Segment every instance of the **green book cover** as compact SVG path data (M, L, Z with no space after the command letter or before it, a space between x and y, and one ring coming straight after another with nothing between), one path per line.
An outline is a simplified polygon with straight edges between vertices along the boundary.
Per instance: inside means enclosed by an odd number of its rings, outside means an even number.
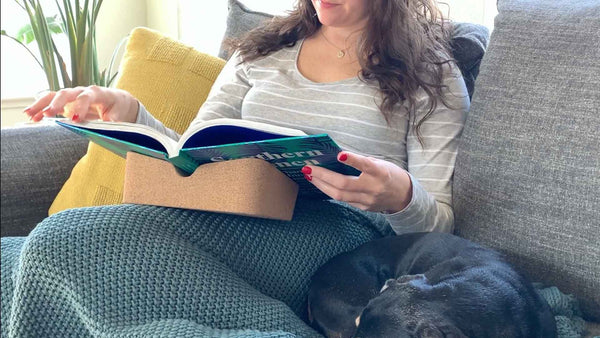
M288 128L281 128L275 132L267 125L250 121L251 128L244 126L247 122L241 121L232 121L235 125L229 125L227 121L211 121L210 126L185 134L180 142L170 139L147 126L126 123L92 122L79 124L64 120L56 120L57 124L83 136L123 158L130 151L168 161L186 173L192 173L199 166L206 163L253 157L267 161L296 182L299 186L299 196L309 198L328 198L306 179L300 170L305 165L320 166L345 175L358 175L359 171L337 161L337 154L342 150L327 134L292 136L281 135ZM298 135L298 131L288 133ZM232 139L236 142L226 142Z
M180 156L193 159L199 165L214 162L252 157L262 159L270 163L293 180L299 185L299 196L314 197L326 198L316 187L306 180L300 170L305 165L321 166L336 172L348 175L359 175L357 170L341 163L337 159L337 155L342 149L326 134L313 135L291 137L261 141L248 142L193 148L185 148L180 151Z

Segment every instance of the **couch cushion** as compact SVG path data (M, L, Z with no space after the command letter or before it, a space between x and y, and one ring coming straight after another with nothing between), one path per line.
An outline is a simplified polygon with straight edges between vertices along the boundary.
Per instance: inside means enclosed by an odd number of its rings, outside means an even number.
M450 43L451 49L464 78L470 97L473 95L475 80L479 72L479 65L485 51L489 37L489 31L485 26L469 23L457 23L453 23L453 31ZM228 9L227 26L219 56L224 59L228 59L231 53L227 46L227 41L233 39L239 38L249 31L257 27L266 20L271 19L273 15L266 13L254 11L250 10L238 0L229 0Z
M596 0L573 1L569 0L498 0L499 12L488 48L482 62L469 117L465 126L455 169L454 200L456 231L459 235L502 251L534 280L556 285L563 291L576 294L588 316L600 320L600 115L600 2Z
M69 176L70 171L86 152L88 140L57 125L40 123L32 126L13 128L1 128L1 167L0 230L1 236L27 236L32 229L48 215L48 209L54 199Z
M187 46L165 37L158 33L144 28L137 28L131 34L121 68L121 76L116 87L126 90L138 98L153 115L168 127L180 133L184 132L197 113L224 64L223 60L198 52ZM100 146L90 142L87 154L77 163L68 179L51 206L49 214L70 208L121 203L124 177L125 160Z
M227 46L227 40L238 38L249 31L259 26L264 21L273 17L273 15L256 11L253 11L249 9L240 2L236 0L228 0L228 12L226 29L219 53L219 57L223 59L229 59L231 53Z

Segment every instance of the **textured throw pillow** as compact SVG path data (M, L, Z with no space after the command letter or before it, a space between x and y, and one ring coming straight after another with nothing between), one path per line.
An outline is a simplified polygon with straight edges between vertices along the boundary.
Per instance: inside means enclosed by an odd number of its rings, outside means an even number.
M116 87L126 90L139 99L154 116L168 127L181 134L193 119L206 98L213 83L224 65L224 60L197 52L193 48L167 38L156 32L143 28L137 28L131 33L122 64L120 78ZM121 203L124 178L125 160L100 146L90 142L87 154L79 161L51 206L49 214L70 208Z
M249 31L257 27L266 20L271 19L274 15L250 10L240 2L237 0L228 0L228 12L226 29L219 53L219 57L227 60L231 56L231 52L227 46L227 40L234 38L238 38Z
M501 251L534 280L557 286L564 292L576 295L588 317L600 320L600 36L600 0L498 0L499 11L488 49L483 59L469 116L463 133L455 170L454 193L454 208L457 234Z
M485 26L469 23L458 23L453 23L453 29L450 47L464 78L470 97L473 95L475 80L479 72L479 64L485 52L489 37L489 31ZM257 27L266 20L271 19L274 15L250 10L238 0L228 0L228 9L227 26L219 56L224 59L228 59L231 53L227 46L227 40L239 38L244 34Z

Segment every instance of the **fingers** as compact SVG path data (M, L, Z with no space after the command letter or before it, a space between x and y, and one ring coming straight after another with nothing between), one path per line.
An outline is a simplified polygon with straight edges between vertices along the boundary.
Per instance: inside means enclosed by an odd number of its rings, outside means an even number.
M123 90L107 88L95 86L90 86L80 93L72 103L66 106L66 116L77 116L81 120L100 119L104 121L118 121L135 123L138 109L138 100L134 98L131 94Z
M349 152L343 151L338 154L338 160L343 163L352 167L362 172L372 175L379 175L383 173L380 166L376 163L378 160L371 157L364 156L357 154Z
M37 122L41 120L44 116L49 117L53 117L59 114L64 114L64 106L69 102L74 100L84 89L83 87L77 87L75 88L63 89L57 92L52 92L41 98L32 105L24 110L25 113L30 116L32 121Z
M341 189L335 186L331 185L328 181L312 176L311 179L311 183L324 193L330 197L335 200L347 202L351 204L359 205L364 207L363 201L367 200L370 198L368 194L361 192ZM355 178L353 177L347 176L336 174L351 180Z
M316 182L327 182L326 184L331 187L340 190L358 192L362 192L361 186L358 181L359 177L343 175L327 169L317 166L305 166L302 170L303 173L311 177L311 182L316 185L319 184Z
M410 202L412 187L409 176L405 170L390 162L342 151L338 156L338 160L361 171L359 177L343 175L318 166L304 166L301 171L309 181L325 194L336 200L346 202L362 210L395 212L401 210Z
M340 190L365 193L370 192L379 188L373 184L379 182L386 182L389 178L389 173L380 160L348 152L340 152L338 155L338 160L343 163L351 166L362 172L360 176L346 176L324 168L316 166L307 166L301 170L302 172L327 183L328 185Z
M40 121L43 117L42 110L49 105L52 100L56 94L56 92L50 92L40 98L31 105L25 108L23 112L25 114L33 121Z
M36 122L41 120L44 116L51 117L55 116L59 114L76 121L81 121L94 119L111 120L118 121L122 119L123 110L125 110L132 106L131 102L138 101L133 99L131 95L124 91L120 90L113 90L106 88L95 86L62 89L57 92L51 92L39 99L30 106L25 109L24 113L29 116L31 120ZM120 104L114 109L116 103Z
M104 117L104 113L111 108L114 103L114 99L104 90L100 87L96 86L87 87L76 96L73 101L65 105L64 115L74 120L80 120L82 121L101 118L101 119L106 120Z

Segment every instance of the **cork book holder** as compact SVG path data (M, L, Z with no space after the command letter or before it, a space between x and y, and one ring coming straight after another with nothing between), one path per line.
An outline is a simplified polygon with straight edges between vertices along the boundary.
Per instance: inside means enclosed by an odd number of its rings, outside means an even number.
M171 163L129 151L126 157L126 163L123 198L123 203L143 204L218 212L289 221L292 217L298 192L298 185L284 174L265 161L254 158L234 160L201 165L189 176L182 175Z

